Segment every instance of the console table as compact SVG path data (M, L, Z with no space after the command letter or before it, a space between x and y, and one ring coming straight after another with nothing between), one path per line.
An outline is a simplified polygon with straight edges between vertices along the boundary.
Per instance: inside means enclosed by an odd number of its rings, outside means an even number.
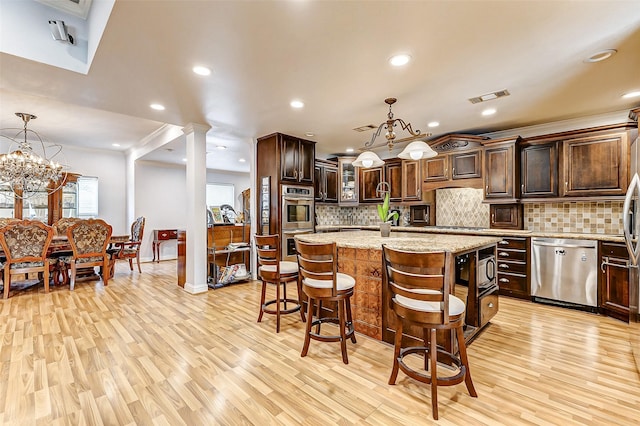
M153 236L154 234L152 245L153 254L153 258L152 262L155 262L157 257L157 262L160 262L160 244L166 241L171 240L176 240L178 235L178 229L162 229L160 230L153 230Z

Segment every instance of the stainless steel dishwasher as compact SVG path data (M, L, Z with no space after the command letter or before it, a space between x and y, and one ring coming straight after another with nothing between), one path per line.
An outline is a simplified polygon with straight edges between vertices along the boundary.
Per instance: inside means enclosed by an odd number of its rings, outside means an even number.
M532 263L531 294L535 300L540 298L566 305L579 305L597 308L597 242L588 240L560 239L532 238Z

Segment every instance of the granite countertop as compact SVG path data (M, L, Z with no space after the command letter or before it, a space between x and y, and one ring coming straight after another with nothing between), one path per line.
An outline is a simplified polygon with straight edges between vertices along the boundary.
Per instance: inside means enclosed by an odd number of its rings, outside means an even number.
M396 227L392 231L389 237L381 237L380 232L367 230L357 231L332 232L295 235L297 239L308 242L328 243L335 242L340 247L367 249L380 249L383 244L396 249L418 251L450 251L454 253L460 253L478 248L495 244L502 239L494 236L479 236L444 234L428 233L402 232Z
M492 229L487 228L479 229L461 228L430 226L416 227L398 226L391 228L393 232L420 233L451 234L507 237L511 236L520 237L561 238L576 239L595 240L611 242L619 242L624 243L624 235L596 234L574 233L550 232L542 232L526 230ZM352 229L357 230L379 230L379 225L323 225L315 227L317 232L327 232Z

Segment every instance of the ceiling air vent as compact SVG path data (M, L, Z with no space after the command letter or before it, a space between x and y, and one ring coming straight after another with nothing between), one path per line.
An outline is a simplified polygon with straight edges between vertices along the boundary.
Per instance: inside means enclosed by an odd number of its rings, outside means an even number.
M355 131L360 132L364 132L370 130L377 129L375 128L379 127L371 124L363 126L362 126L352 129Z
M510 94L507 89L503 90L502 90L486 94L476 97L470 98L469 101L473 104L475 104L502 97L510 95Z

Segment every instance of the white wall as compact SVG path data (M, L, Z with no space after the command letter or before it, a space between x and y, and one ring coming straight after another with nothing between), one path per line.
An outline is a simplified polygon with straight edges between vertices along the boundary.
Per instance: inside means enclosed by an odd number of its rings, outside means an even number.
M125 157L123 152L90 150L65 146L62 152L69 172L75 173L85 176L98 176L99 188L99 213L98 217L104 220L112 226L114 235L129 234L131 225L127 223L125 208Z
M207 171L207 183L218 183L233 184L235 189L234 190L235 195L234 208L238 213L242 212L242 203L241 192L251 187L250 186L251 182L249 173L227 172L219 172Z

